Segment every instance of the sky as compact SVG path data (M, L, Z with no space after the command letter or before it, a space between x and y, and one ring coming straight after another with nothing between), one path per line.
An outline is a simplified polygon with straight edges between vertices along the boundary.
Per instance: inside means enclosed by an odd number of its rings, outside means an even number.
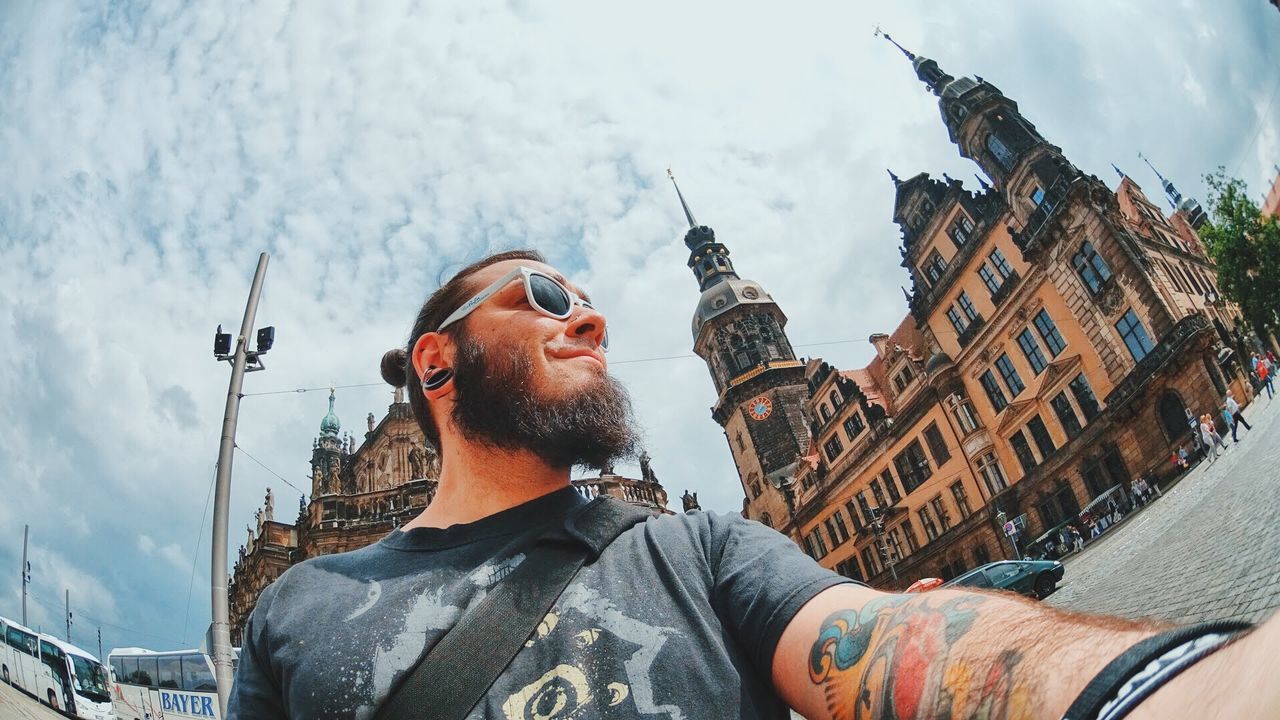
M631 392L646 445L675 509L687 488L710 510L739 511L743 495L724 436L709 414L716 396L706 366L692 354L691 316L699 295L683 243L684 219L665 172L672 167L699 222L713 226L742 276L760 282L789 317L788 334L798 353L852 369L872 359L868 335L893 330L906 312L889 169L901 176L947 173L974 188L976 167L950 145L935 102L897 50L872 34L877 24L954 75L980 75L1000 88L1077 166L1115 185L1114 162L1161 202L1158 181L1136 156L1141 151L1186 194L1206 198L1202 175L1222 165L1261 199L1280 160L1280 12L1265 0L951 3L777 3L405 2L214 3L9 0L0 10L0 613L20 619L23 526L30 525L30 624L63 633L63 592L71 592L72 641L91 650L131 645L160 649L197 646L209 622L210 493L229 369L211 356L214 327L238 328L259 252L271 254L258 320L278 329L265 371L247 376L246 394L343 385L336 408L345 428L363 437L365 415L383 415L393 396L377 372L382 352L403 344L419 304L451 271L494 250L535 246L591 296L610 321L611 371ZM229 549L232 558L269 485L281 519L290 519L308 482L311 442L327 409L327 390L250 395L242 403L238 442L234 466Z

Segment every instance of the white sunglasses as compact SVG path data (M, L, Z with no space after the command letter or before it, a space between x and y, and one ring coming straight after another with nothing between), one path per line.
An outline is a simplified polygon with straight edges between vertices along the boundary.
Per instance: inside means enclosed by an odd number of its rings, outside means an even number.
M592 305L545 273L523 266L519 266L472 297L449 316L439 326L436 332L442 332L450 325L461 320L513 280L520 279L524 287L527 298L533 308L545 315L560 320L566 320L572 315L574 305L580 305L589 309L594 309ZM608 334L606 329L601 345L603 351L608 352Z

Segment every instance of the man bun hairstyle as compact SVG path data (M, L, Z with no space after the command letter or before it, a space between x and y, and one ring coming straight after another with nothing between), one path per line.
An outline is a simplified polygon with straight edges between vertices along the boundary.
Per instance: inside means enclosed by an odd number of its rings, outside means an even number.
M421 387L421 378L417 377L410 357L414 347L422 336L437 329L444 320L479 290L469 278L475 273L493 264L508 260L523 260L545 263L545 258L537 251L530 249L502 251L483 258L463 268L429 296L417 315L405 347L390 350L383 355L381 362L381 376L392 387L405 387L412 412L428 442L440 451L440 435L429 409L429 403ZM444 332L464 336L468 317L453 325Z

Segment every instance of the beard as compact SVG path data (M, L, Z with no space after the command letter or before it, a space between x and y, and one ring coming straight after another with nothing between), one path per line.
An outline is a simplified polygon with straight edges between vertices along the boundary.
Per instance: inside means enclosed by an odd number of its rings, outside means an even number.
M460 332L455 362L453 423L464 436L500 450L529 451L554 468L569 468L578 465L599 469L610 467L615 460L633 457L640 441L634 426L632 407L626 390L617 380L603 373L588 385L560 398L540 396L535 386L533 364L527 356L513 353L504 356Z

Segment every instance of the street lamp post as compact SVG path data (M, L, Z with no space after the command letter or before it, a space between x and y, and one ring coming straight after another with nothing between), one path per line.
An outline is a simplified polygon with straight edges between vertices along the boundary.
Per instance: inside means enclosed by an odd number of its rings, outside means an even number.
M269 258L266 252L260 254L239 334L233 352L230 347L231 337L219 327L215 337L215 357L220 361L230 361L232 370L226 403L218 459L214 502L211 585L212 621L209 631L211 656L214 668L221 717L226 717L228 700L233 680L233 655L230 641L227 560L228 521L231 473L241 391L245 373L265 369L260 356L271 348L274 340L274 328L268 326L257 333L257 351L247 350Z

